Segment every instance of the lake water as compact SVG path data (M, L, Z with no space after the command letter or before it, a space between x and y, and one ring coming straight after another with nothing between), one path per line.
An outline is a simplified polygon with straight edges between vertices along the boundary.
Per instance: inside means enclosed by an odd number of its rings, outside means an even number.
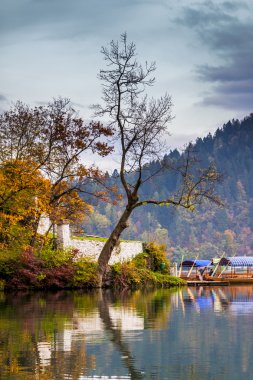
M31 379L48 380L74 379L84 380L92 378L115 379L224 380L248 380L253 378L253 286L238 287L225 287L185 288L181 290L164 290L115 293L97 291L88 293L79 291L47 293L0 293L0 380L27 380Z

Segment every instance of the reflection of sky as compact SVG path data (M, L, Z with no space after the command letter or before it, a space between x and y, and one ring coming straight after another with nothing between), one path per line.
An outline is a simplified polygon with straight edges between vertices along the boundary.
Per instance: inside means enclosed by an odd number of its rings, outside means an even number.
M231 302L231 303L229 306L229 311L233 314L238 315L242 315L246 314L253 315L253 302Z
M211 297L197 297L196 302L200 309L207 309L212 307L213 305L213 299L212 301Z

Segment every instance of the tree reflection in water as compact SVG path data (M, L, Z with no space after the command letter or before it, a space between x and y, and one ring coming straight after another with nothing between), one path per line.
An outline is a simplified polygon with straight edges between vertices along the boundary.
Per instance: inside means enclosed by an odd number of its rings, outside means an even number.
M122 379L161 379L196 380L209 379L226 380L250 379L253 372L252 356L253 348L252 316L253 312L253 287L248 286L226 287L186 288L175 292L167 289L116 293L106 291L80 292L82 291L47 293L0 293L0 380L64 380L68 379L83 380L95 377Z
M86 355L85 344L80 344L74 340L71 345L71 351L66 352L62 346L62 336L64 332L65 325L72 322L76 301L78 304L80 298L66 292L56 292L58 293L44 294L37 293L27 294L7 294L1 306L0 333L0 378L21 379L34 379L36 373L36 378L41 379L66 379L65 374L70 373L73 380L79 379L80 374L84 373L86 368L92 368L93 362L92 358ZM88 295L86 298L89 310L90 303Z
M75 380L90 376L95 373L95 368L99 367L96 351L87 353L87 345L99 345L106 341L109 331L109 339L122 358L123 371L130 375L131 379L142 379L144 375L136 366L134 355L123 337L123 330L141 330L145 328L161 329L167 325L170 309L170 292L165 293L158 290L144 295L143 292L123 293L116 295L112 293L96 291L87 293L77 291L73 292L39 293L0 293L0 379L20 379L59 380L69 378Z
M110 294L102 291L101 298L99 305L99 313L100 317L104 324L106 330L110 331L111 335L111 340L115 345L120 352L121 353L123 362L129 373L132 379L138 380L139 379L143 379L143 375L140 370L136 370L134 363L134 358L131 353L126 343L124 343L122 336L122 332L120 328L116 328L110 315L109 307L109 303L111 300Z

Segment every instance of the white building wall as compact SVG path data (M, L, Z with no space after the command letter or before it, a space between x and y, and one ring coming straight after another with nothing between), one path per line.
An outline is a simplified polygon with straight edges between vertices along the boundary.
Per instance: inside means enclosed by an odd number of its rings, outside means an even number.
M118 247L116 247L113 251L109 264L112 264L116 262L122 262L131 259L139 253L143 252L143 245L141 241L135 241L131 242L121 242ZM102 242L93 240L80 240L71 238L70 242L70 246L75 249L78 249L79 253L78 257L89 257L95 260L97 260L102 249L105 243L106 242Z
M100 241L92 240L83 240L75 239L70 237L70 233L69 224L57 225L57 242L60 248L71 248L76 249L80 252L77 257L90 257L96 261L105 243ZM139 253L143 252L143 243L140 241L131 241L127 242L121 242L113 251L109 264L113 264L117 262L122 262L131 259Z

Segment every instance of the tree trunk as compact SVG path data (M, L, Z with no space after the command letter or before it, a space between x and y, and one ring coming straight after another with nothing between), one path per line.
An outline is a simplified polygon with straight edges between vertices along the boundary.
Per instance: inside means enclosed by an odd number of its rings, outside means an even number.
M30 242L30 246L33 247L34 247L36 241L38 228L39 227L40 217L42 215L39 215L35 220L33 224L32 223L33 232Z
M122 232L128 227L128 223L127 222L133 210L133 206L128 205L124 211L116 226L115 227L110 236L106 242L99 256L98 260L99 282L99 286L101 287L103 283L103 279L106 272L107 266L112 254L112 252L116 245Z

